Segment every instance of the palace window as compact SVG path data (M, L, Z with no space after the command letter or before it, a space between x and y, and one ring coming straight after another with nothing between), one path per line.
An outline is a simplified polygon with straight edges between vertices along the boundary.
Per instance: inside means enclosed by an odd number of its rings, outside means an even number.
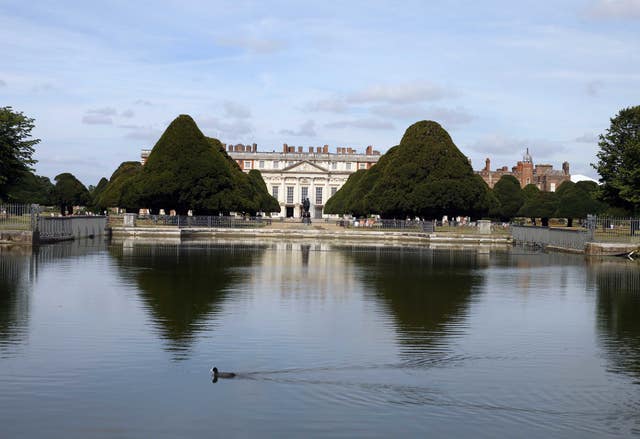
M332 170L337 170L337 162L333 161L335 162L332 162L331 166L332 168Z
M358 166L359 169L366 169L366 163L359 163Z
M304 201L307 197L308 199L308 187L303 186L302 188L301 186L301 201Z
M250 161L244 161L244 169L252 169L252 162Z
M287 201L286 199L287 204L293 204L294 200L294 187L292 186L288 186L287 189Z
M316 187L316 204L320 205L324 201L322 200L323 196L323 187Z
M351 162L348 162L344 165L346 165L346 170L351 170Z
M554 183L550 183L550 192L555 192L556 188L556 184Z
M260 160L259 163L259 168L262 169L265 167L265 162L264 160Z
M337 193L338 188L334 186L335 187L331 187L331 196L335 195L336 191Z
M278 169L279 167L279 162L277 161L273 161L273 169Z
M279 186L272 186L272 196L277 199L278 199Z

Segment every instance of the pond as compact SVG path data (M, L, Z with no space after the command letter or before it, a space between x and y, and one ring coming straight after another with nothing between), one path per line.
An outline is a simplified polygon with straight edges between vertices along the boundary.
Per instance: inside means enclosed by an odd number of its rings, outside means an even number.
M252 241L107 243L89 240L42 247L33 253L6 249L0 253L0 423L3 437L59 438L284 437L392 437L396 436L501 437L640 437L640 265L615 258L595 261L574 255L531 253L521 249L439 249L300 242ZM211 381L210 367L237 373L236 378Z

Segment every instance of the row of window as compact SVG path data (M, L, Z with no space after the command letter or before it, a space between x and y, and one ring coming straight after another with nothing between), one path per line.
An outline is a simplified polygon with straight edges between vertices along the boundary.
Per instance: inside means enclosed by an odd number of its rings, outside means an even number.
M294 186L286 186L286 204L294 204ZM315 187L315 204L323 204L323 187ZM301 202L308 197L309 187L303 186L301 189ZM277 199L279 199L279 186L272 186L272 196ZM331 187L331 196L335 195L337 191L337 187Z
M244 169L252 169L252 161L244 161ZM265 161L261 159L258 163L258 169L265 169ZM352 170L352 162L345 162L345 170ZM272 169L279 169L279 161L273 161L272 165ZM338 162L331 162L331 170L337 170ZM366 169L366 163L358 163L358 169ZM286 167L290 166L297 162L288 161L290 162L285 162Z

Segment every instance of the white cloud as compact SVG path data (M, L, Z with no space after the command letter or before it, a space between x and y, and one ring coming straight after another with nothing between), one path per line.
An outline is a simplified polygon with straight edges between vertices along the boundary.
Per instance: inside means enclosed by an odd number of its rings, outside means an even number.
M394 129L394 124L388 121L373 119L355 119L353 120L345 120L333 122L325 124L325 128L334 128L338 129L349 128L353 128L375 130L387 130Z
M127 109L121 113L121 116L125 118L130 118L134 117L135 113L131 109Z
M305 111L312 112L323 112L340 113L344 113L348 111L348 107L342 99L336 98L329 98L308 103L304 108Z
M459 107L455 109L441 108L431 108L427 113L429 117L441 124L446 126L449 125L460 125L469 123L475 118L466 109Z
M117 114L117 110L115 108L111 107L104 107L102 108L90 109L85 112L88 114L92 114L106 116L114 116Z
M591 7L589 12L592 17L599 18L609 18L632 19L640 19L640 0L597 0Z
M0 79L0 87L6 87L7 85L7 83L5 81Z
M130 131L124 136L129 139L142 140L152 143L154 143L159 139L162 134L161 130L148 126L123 125L120 127L130 129Z
M87 114L83 116L82 121L83 124L96 125L112 125L113 121L112 117L100 114Z
M312 120L308 120L302 124L298 130L292 130L286 129L280 130L279 133L283 135L298 136L315 137L316 135L315 126L315 122Z
M545 158L557 153L566 152L566 147L560 142L543 139L521 139L509 137L495 133L487 135L470 145L471 149L480 153L491 155L506 156L512 156L519 161L527 147L535 162L541 162L535 158L537 157L543 161L547 160Z
M584 133L583 135L578 137L574 139L575 142L582 143L589 143L593 144L598 142L599 140L598 136L592 133Z
M227 38L218 38L216 42L219 46L230 47L242 49L255 54L268 54L283 50L286 46L285 42L279 40L247 37Z
M250 108L242 104L230 101L224 101L223 106L226 117L234 118L243 119L251 117L251 113Z
M153 106L153 103L150 101L142 99L139 99L134 102L135 105L148 106Z
M603 82L599 80L593 80L595 81L591 81L586 84L586 92L589 96L596 97L599 95L600 91L604 86Z
M211 135L222 140L230 138L237 138L249 134L253 132L253 127L247 120L235 120L228 122L215 117L205 117L197 119L197 123L200 128L211 130Z
M440 100L447 97L455 96L456 94L444 88L428 82L422 81L415 81L393 85L375 85L355 93L351 94L347 97L347 102L358 103L364 103L373 102L403 104L417 103L419 102Z

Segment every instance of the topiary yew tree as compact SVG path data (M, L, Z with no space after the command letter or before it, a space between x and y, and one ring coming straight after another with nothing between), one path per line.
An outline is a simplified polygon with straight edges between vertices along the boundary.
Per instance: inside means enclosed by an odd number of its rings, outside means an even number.
M234 212L255 213L261 209L261 202L266 203L268 194L263 181L261 186L254 177L252 181L226 153L218 140L205 137L191 117L187 115L180 115L167 128L152 150L144 166L138 174L124 185L122 201L126 208L137 207L146 207L156 211L160 209L167 211L174 209L180 214L186 214L189 209L200 214L213 214Z
M57 203L60 207L61 214L65 215L73 213L73 206L77 205L82 206L86 205L90 200L90 196L86 187L74 176L70 173L64 173L57 175L54 179L55 181L54 196Z
M360 215L376 213L385 218L399 218L419 216L425 218L435 218L444 215L463 215L480 216L486 209L488 187L474 173L468 160L455 145L448 134L438 123L431 121L422 121L414 124L407 129L399 145L390 149L376 164L366 171L352 175L345 186L333 196L327 205L331 213L352 213Z
M497 198L500 206L498 211L500 219L504 221L508 221L515 217L525 201L525 196L518 180L513 175L503 175L495 185L493 191Z

